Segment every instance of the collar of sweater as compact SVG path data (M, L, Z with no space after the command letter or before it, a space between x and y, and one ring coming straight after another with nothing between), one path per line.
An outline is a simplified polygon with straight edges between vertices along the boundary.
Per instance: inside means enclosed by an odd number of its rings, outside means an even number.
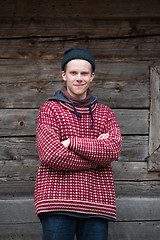
M75 106L76 110L77 108L78 113L82 114L86 114L90 113L89 107L85 107ZM67 103L63 102L59 102L62 106L73 112L74 112L73 106ZM91 106L92 113L96 108L97 106L97 103L93 104Z

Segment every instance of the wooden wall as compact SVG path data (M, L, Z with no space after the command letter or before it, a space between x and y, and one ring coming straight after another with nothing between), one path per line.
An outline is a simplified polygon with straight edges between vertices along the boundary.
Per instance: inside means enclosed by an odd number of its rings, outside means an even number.
M114 111L121 127L123 138L123 147L120 159L113 163L117 202L118 217L116 223L110 223L109 234L109 240L128 240L133 239L144 240L158 239L160 234L160 172L148 172L146 157L148 156L150 97L150 66L160 65L160 0L132 0L111 0L87 1L81 0L77 1L69 0L49 1L41 0L37 1L25 0L1 0L0 5L0 216L0 239L5 240L16 239L14 240L29 239L36 240L41 239L41 226L34 214L33 196L34 192L34 183L39 163L35 142L36 119L39 107L58 89L62 86L60 63L64 51L71 47L85 47L92 51L97 63L96 70L96 78L92 85L92 93L98 96L100 102L109 105Z

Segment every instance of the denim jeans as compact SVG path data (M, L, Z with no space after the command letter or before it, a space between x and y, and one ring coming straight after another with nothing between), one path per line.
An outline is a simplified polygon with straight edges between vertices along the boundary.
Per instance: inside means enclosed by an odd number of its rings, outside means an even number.
M108 236L108 220L106 219L99 218L95 217L89 218L78 218L70 216L65 215L61 215L55 214L57 215L47 214L42 214L40 218L41 220L43 232L43 240L74 240L76 235L76 240L107 240Z

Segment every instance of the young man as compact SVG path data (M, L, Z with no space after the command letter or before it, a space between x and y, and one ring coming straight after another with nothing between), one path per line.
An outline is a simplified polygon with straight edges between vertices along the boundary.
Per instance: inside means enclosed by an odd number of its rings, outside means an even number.
M36 133L37 139L37 146L41 163L37 177L35 189L35 202L36 214L40 217L43 229L43 240L73 240L75 235L77 240L107 240L108 230L108 220L114 220L116 216L115 196L113 176L111 166L111 162L119 158L121 147L121 136L120 129L113 112L109 107L97 102L97 98L91 95L89 87L94 78L95 62L91 54L87 49L77 48L73 48L66 51L62 63L62 77L66 84L61 90L56 92L54 96L40 108Z

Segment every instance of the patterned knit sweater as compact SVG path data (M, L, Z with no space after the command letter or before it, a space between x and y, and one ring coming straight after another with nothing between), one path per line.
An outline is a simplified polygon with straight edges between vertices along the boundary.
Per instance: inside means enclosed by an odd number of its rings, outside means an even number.
M119 158L121 147L121 136L120 129L114 114L110 108L102 104L96 103L91 106L94 122L93 129L91 129L91 119L90 112L88 107L76 107L77 112L83 117L79 119L75 114L73 107L67 103L59 101L51 101L44 104L40 109L38 117L38 121L36 135L39 158L41 162L37 176L35 188L35 207L37 215L42 212L62 211L101 215L113 218L116 218L116 210L114 185L111 162ZM97 140L98 136L103 133L109 133L109 137L104 140ZM64 147L61 141L70 138L70 143L69 148Z

